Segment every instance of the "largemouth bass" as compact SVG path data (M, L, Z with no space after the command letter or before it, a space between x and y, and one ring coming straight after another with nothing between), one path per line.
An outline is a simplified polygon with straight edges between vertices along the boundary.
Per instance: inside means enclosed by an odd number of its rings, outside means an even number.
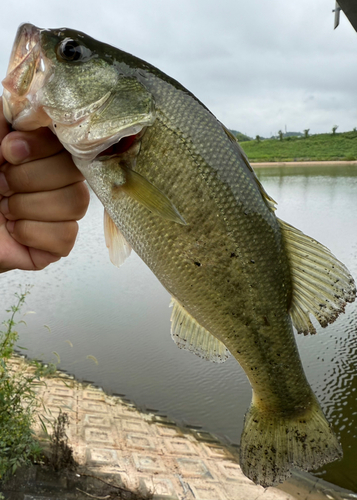
M347 269L322 245L276 217L274 203L261 186L237 141L197 98L176 81L144 61L74 30L66 29L41 29L26 23L19 28L14 44L3 92L4 113L17 130L32 130L41 126L49 126L68 151L105 207L105 234L112 261L120 266L133 248L172 295L171 335L177 344L209 360L221 362L231 353L243 368L253 389L252 403L246 415L240 446L240 464L245 475L263 486L274 485L288 477L292 468L313 469L341 457L341 448L305 377L294 338L293 324L300 333L315 333L310 314L324 327L334 321L356 294L354 283Z

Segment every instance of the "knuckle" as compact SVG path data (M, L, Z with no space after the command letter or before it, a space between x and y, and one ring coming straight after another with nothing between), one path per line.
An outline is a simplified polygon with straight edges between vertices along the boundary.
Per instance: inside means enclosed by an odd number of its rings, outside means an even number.
M20 243L25 245L28 246L28 244L33 238L32 234L31 233L31 227L28 226L30 226L29 221L25 220L18 220L15 224L13 230L12 236Z
M29 169L26 164L22 164L17 166L10 166L7 170L6 176L10 189L15 192L26 192L31 191L32 185L32 177L30 174Z
M89 203L90 197L88 188L86 184L81 180L72 186L72 193L73 211L76 216L75 219L81 219L85 214L87 210Z
M61 234L61 241L58 247L58 254L64 257L68 256L74 245L78 232L78 225L76 221L70 221L63 224L63 228Z

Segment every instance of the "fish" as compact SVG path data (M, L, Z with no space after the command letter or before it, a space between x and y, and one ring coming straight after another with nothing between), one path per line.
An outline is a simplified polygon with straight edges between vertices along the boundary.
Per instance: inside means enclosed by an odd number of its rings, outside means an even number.
M111 261L120 267L134 249L172 296L171 336L178 346L210 361L221 363L231 354L245 371L252 388L252 402L246 413L240 443L239 461L243 473L254 482L266 487L285 481L293 469L310 470L340 458L343 451L306 378L298 352L293 327L304 335L317 333L312 316L324 327L333 322L357 294L354 280L347 269L326 247L275 216L276 203L264 190L239 143L229 130L185 87L149 63L73 29L42 29L28 23L20 26L15 39L6 76L2 83L4 114L15 130L33 130L39 127L49 127L67 150L104 206L104 230Z

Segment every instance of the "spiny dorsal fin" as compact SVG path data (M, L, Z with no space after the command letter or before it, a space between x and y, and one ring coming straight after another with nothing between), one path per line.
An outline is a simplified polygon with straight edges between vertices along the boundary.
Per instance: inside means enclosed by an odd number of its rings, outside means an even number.
M152 184L145 178L135 171L129 168L125 168L124 170L126 177L126 183L121 186L121 189L130 196L150 210L153 213L165 219L184 225L187 224L172 202L167 197L165 194Z
M278 219L282 232L290 265L293 290L292 304L289 311L294 325L299 334L317 333L309 317L310 313L314 315L322 327L334 322L340 313L344 311L347 302L354 302L356 295L356 290L353 278L345 266L323 245L285 222Z
M105 239L106 245L109 251L109 256L111 261L115 266L120 267L129 256L131 252L131 246L127 242L124 237L121 233L108 214L106 210L104 210L104 229Z
M192 352L202 358L213 362L220 363L226 361L230 354L228 350L222 342L217 339L204 328L173 298L170 306L174 306L171 317L171 335L177 346Z

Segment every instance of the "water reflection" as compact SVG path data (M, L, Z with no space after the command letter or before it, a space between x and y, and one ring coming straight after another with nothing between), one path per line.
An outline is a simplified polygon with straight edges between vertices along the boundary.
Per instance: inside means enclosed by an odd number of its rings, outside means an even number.
M21 344L27 346L29 356L49 361L54 358L53 350L61 356L61 367L80 379L91 380L110 392L124 394L142 407L156 408L173 419L202 427L238 443L243 423L243 417L251 399L251 390L244 373L232 357L222 365L211 364L177 348L170 338L170 297L150 271L135 254L118 270L110 264L105 247L102 226L102 208L94 196L87 217L81 222L78 243L70 257L39 273L11 272L1 276L1 318L5 319L5 310L13 301L12 297L19 283L35 285L27 301L27 308L37 313L25 317L27 325L20 328ZM277 215L325 244L348 266L353 275L357 277L357 234L355 220L357 212L357 167L295 168L259 169L259 175L268 193L279 202ZM298 337L297 341L307 376L324 409L342 441L345 456L342 462L332 464L319 471L324 479L357 491L356 467L357 459L356 346L357 310L355 304L347 306L347 313L325 330L319 328L316 336ZM96 357L98 364L87 358L88 354ZM51 333L43 325L49 325Z

